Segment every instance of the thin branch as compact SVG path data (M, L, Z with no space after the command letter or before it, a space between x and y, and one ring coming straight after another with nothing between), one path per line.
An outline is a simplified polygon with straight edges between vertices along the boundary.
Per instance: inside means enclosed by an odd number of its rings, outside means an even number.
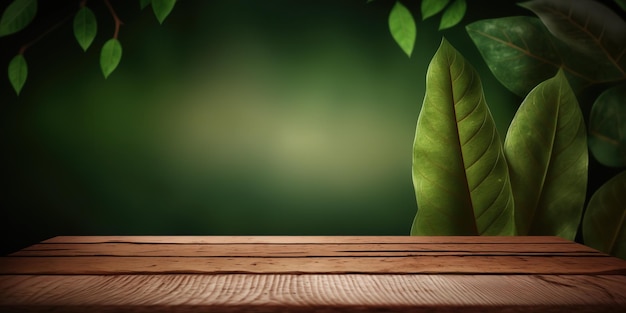
M20 48L19 53L19 54L23 54L26 50L44 38L44 37L58 28L66 22L73 16L69 15L62 20L58 22L44 32L33 40L25 44Z
M104 0L104 2L109 10L114 20L115 24L115 30L113 38L117 39L118 37L120 27L123 23L119 18L116 13L109 0Z

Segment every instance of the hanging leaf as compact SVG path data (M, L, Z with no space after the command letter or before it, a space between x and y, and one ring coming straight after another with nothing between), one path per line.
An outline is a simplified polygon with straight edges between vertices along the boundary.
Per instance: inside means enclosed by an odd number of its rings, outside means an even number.
M485 101L480 80L474 68L444 39L428 67L426 82L426 94L418 120L413 150L413 181L418 207L411 231L411 235L515 235L512 192L501 142L493 119Z
M119 63L121 59L122 55L122 47L120 42L116 38L112 38L107 41L104 45L101 51L100 63L101 67L103 73L105 78L106 78L115 70Z
M604 71L611 71L613 75L626 78L626 58L622 56L626 53L626 22L612 10L597 1L587 0L532 0L519 5L534 12L554 36L567 43L570 47L588 55Z
M468 33L480 52L488 66L496 78L508 89L522 97L538 84L555 75L558 70L562 68L574 90L581 90L590 85L622 79L621 75L606 69L588 56L579 52L574 51L552 35L548 31L538 18L521 16L482 20L469 24L466 28Z
M456 25L462 20L466 12L466 0L455 0L445 11L442 16L440 23L439 30L447 29Z
M150 6L151 0L140 0L140 7L142 10L145 9L149 4Z
M161 25L166 18L169 14L170 14L176 3L176 0L151 0L153 11L156 17Z
M37 11L37 0L15 0L7 6L0 19L0 37L15 33L23 29L31 23L35 16Z
M398 0L393 7L390 13L388 22L390 31L393 38L403 51L410 57L414 48L416 36L416 25L413 17L409 10L401 3Z
M504 150L508 162L515 202L515 213L518 235L554 235L573 240L579 224L585 199L587 179L588 160L585 128L582 114L575 96L561 70L556 76L540 84L530 92L521 105L511 123L505 141Z
M26 61L22 54L17 54L10 62L8 68L8 74L9 80L17 94L19 95L22 88L27 78L28 73L28 69Z
M430 17L433 16L442 11L449 2L449 0L423 0L421 4L421 9L422 19L425 20Z
M97 23L96 18L92 10L87 7L82 7L75 16L73 23L74 34L76 39L83 50L86 51L89 47L93 41L97 33Z
M590 200L586 210L582 225L583 239L585 244L596 249L626 260L626 202L624 202L624 196L626 193L626 171L615 176L600 187L593 195Z
M626 84L622 84L605 91L597 98L592 107L589 120L589 138L588 142L590 150L596 159L601 163L607 166L620 167L626 166Z

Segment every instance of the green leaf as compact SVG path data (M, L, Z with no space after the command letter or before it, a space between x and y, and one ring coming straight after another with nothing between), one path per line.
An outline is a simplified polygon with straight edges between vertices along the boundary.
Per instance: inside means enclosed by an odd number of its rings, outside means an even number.
M624 196L626 193L626 171L615 176L600 187L593 195L590 200L586 210L582 225L583 239L585 244L596 249L626 260L626 202L624 202Z
M149 4L150 6L151 0L140 0L140 7L142 10L145 9Z
M22 54L17 54L10 62L8 68L8 76L11 83L18 96L27 78L28 73L28 69L26 61Z
M96 35L97 31L97 23L96 18L92 10L87 7L82 7L75 16L73 23L74 34L76 39L83 50L86 51L89 47L93 41Z
M117 39L113 38L107 41L104 45L101 51L100 63L103 74L106 79L115 69L118 65L121 59L122 55L122 47L120 42Z
M502 145L493 119L485 101L480 79L472 66L444 39L429 65L426 80L426 94L418 120L413 150L413 181L418 207L411 231L411 235L515 235L512 192L506 162L503 154Z
M621 79L621 76L605 69L587 55L574 51L552 35L537 17L516 16L502 18L483 20L469 24L466 28L468 33L480 52L488 66L496 78L508 89L520 96L524 96L533 88L540 83L554 76L558 70L562 68L566 74L572 87L576 90L581 90L590 85Z
M626 84L622 84L605 91L597 98L592 107L589 120L589 138L588 142L590 150L596 159L601 163L607 166L620 167L626 166Z
M588 158L585 127L582 114L575 96L563 72L559 71L556 76L540 84L530 92L521 105L511 123L505 140L504 151L508 162L515 203L515 213L518 235L554 235L573 240L579 224L585 200L587 178Z
M162 24L163 22L170 13L174 7L176 3L176 0L151 0L153 11L158 21Z
M462 20L466 12L466 0L455 0L445 11L442 16L440 23L439 30L447 29L456 25Z
M414 48L416 36L416 25L413 17L410 12L401 2L397 1L393 7L390 13L388 22L390 31L393 38L403 51L410 57Z
M623 11L626 11L626 0L615 0L615 1L618 5Z
M421 4L421 9L422 19L425 20L430 17L433 16L442 11L449 2L449 0L423 0Z
M532 0L519 5L534 12L553 35L573 48L587 55L604 71L609 71L617 77L626 78L626 58L622 56L626 53L626 22L609 8L596 1L588 0L565 1L561 0Z
M37 0L15 0L7 6L0 19L0 37L15 33L21 30L30 24L36 15L37 9Z

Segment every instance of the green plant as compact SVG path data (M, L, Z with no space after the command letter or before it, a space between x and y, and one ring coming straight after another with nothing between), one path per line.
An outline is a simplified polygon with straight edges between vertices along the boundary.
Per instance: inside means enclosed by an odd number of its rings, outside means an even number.
M509 17L475 22L467 26L467 31L496 77L507 88L525 98L512 121L502 145L483 95L480 79L470 64L444 39L430 64L427 75L425 99L418 119L413 153L413 178L418 207L411 231L412 235L554 235L573 240L582 221L584 242L593 247L626 259L626 209L620 199L626 191L626 172L617 175L595 191L585 211L588 170L588 145L596 158L606 166L626 166L624 90L626 56L626 23L609 9L593 1L535 0L521 4L541 17ZM589 146L584 114L577 98L589 85L611 83L613 87L606 90L595 100L589 118Z
M95 13L87 6L87 0L77 1L77 9L73 15L62 19L56 24L45 31L35 39L22 45L17 53L9 63L8 70L8 78L15 92L19 95L28 77L28 66L24 53L33 45L73 17L73 32L80 47L85 51L90 47L98 32L98 24ZM0 37L8 36L19 32L31 24L38 12L38 0L13 0L6 8L0 18ZM103 74L106 79L117 67L122 59L122 45L118 39L120 28L123 24L109 0L104 0L106 7L114 21L115 28L112 37L102 45L99 62ZM150 5L159 23L163 23L176 4L176 0L139 0L140 8L143 9Z

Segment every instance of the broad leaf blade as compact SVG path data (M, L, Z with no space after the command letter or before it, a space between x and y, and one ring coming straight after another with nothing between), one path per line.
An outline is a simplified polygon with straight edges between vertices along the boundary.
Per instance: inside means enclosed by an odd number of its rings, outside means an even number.
M167 17L171 12L176 4L176 0L151 0L151 4L155 15L160 24L162 24Z
M425 20L430 17L442 11L449 2L449 0L423 0L421 4L421 9L422 19Z
M414 48L416 36L416 25L413 17L409 10L401 3L397 1L392 9L390 13L388 22L390 31L393 38L403 51L410 57Z
M17 54L10 62L8 68L8 76L11 83L18 96L27 78L28 73L28 69L26 61L22 54Z
M150 6L151 0L140 0L140 7L142 10L145 9L149 4Z
M585 199L587 179L588 160L585 128L582 114L575 96L563 74L560 70L556 76L540 84L528 94L515 115L507 133L504 149L508 164L515 201L515 213L518 235L556 235L570 240L574 239L580 220Z
M17 32L29 25L36 15L37 9L37 0L14 0L4 11L0 20L0 37L12 34Z
M118 65L121 59L122 55L122 47L120 42L117 39L113 38L107 41L104 45L101 51L100 63L103 74L106 79L115 69Z
M516 16L502 18L482 20L469 24L466 28L468 33L480 52L495 77L508 89L520 96L524 96L533 88L540 83L554 76L559 69L563 69L573 89L579 91L590 85L612 81L620 78L607 71L590 57L582 53L574 51L552 35L537 17Z
M462 20L466 12L466 0L456 0L447 8L442 16L440 23L439 30L447 29L456 25Z
M589 120L589 148L596 159L601 163L608 166L617 167L622 167L626 165L626 84L622 84L605 91L597 98L592 107Z
M596 1L588 0L533 0L519 4L534 12L554 36L565 42L571 47L588 55L604 71L610 71L610 76L626 78L626 36L626 22L610 9Z
M626 0L615 0L615 1L622 10L626 12Z
M89 47L93 41L96 36L97 32L97 23L96 18L92 10L87 7L82 7L75 16L73 23L74 34L76 39L83 50L86 51Z
M515 234L513 215L513 200L506 162L503 154L502 147L493 119L484 99L481 83L477 73L469 63L444 39L429 66L426 81L426 96L418 119L413 152L413 180L418 206L411 233L413 235L509 235Z
M583 221L582 227L584 244L599 250L626 260L626 202L624 202L624 196L626 193L626 172L622 172L609 180L597 190L591 198L587 207Z

